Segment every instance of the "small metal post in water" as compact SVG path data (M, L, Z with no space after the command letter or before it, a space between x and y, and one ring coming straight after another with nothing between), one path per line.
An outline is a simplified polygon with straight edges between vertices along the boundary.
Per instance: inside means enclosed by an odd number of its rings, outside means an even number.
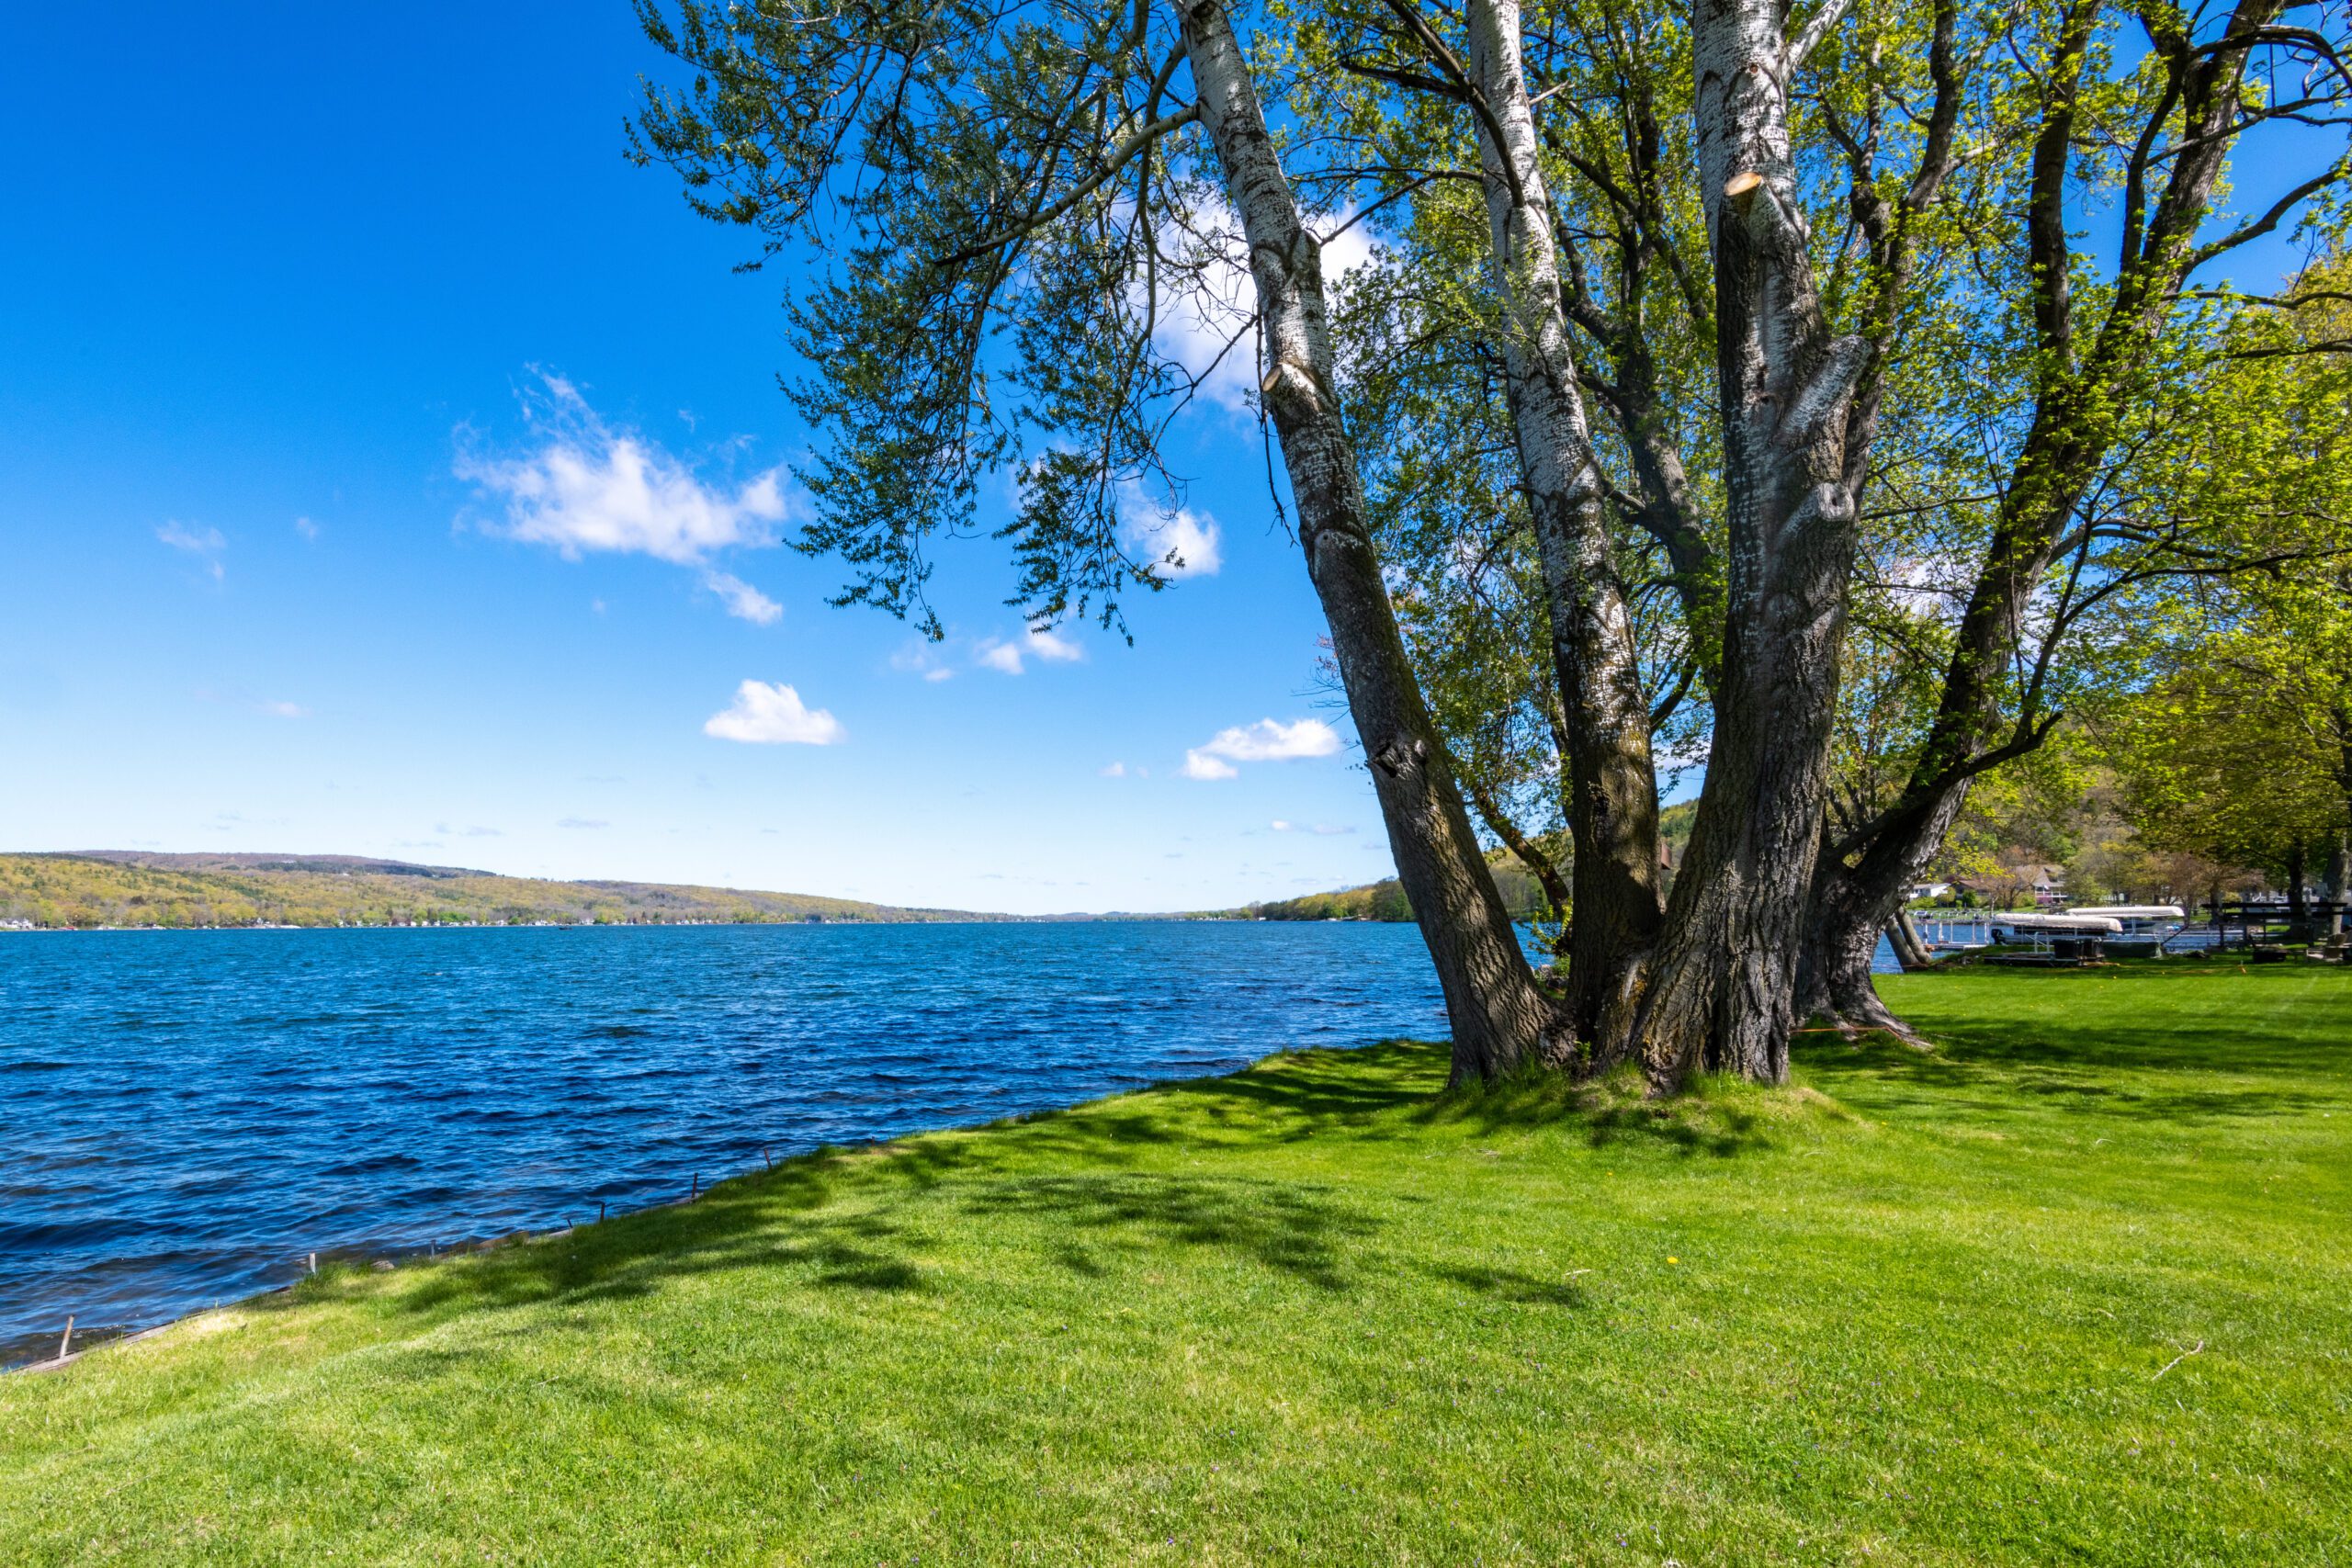
M61 1340L57 1358L62 1359L69 1354L72 1337L76 1319L74 1315L70 1315Z
M602 1223L605 1216L605 1202L600 1199L598 1213L598 1223Z
M698 1171L693 1176L693 1185L690 1193L690 1201L698 1199L699 1183Z
M308 1254L308 1270L310 1275L316 1276L317 1270L316 1255L314 1251Z

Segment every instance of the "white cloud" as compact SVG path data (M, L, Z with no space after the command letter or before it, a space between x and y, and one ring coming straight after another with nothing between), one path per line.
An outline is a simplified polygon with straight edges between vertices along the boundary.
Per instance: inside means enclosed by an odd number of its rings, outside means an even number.
M1258 389L1257 341L1252 321L1257 299L1238 217L1220 204L1200 212L1196 234L1183 237L1161 277L1184 273L1198 278L1198 287L1175 299L1161 299L1155 337L1161 351L1201 381L1200 396L1230 412L1246 410ZM1379 250L1367 225L1358 224L1330 238L1323 247L1322 265L1327 294L1335 303L1345 294L1347 274L1374 259ZM1329 233L1354 216L1351 209L1330 216L1317 226ZM1142 305L1142 279L1135 284L1136 304Z
M730 614L765 626L781 616L781 606L740 579L708 565L724 549L772 547L790 512L782 468L770 468L736 486L706 480L692 466L638 432L606 425L570 381L542 374L542 393L525 395L523 407L536 444L520 456L500 458L461 450L453 470L502 505L504 520L492 530L522 542L550 546L570 560L589 553L640 554L682 566L705 568L704 585L719 596Z
M295 531L307 540L314 540L319 536L320 529L318 525L306 514L295 518L293 525Z
M1275 819L1269 824L1272 831L1286 832L1293 829L1293 824L1286 820Z
M1328 289L1336 296L1346 291L1350 275L1378 259L1382 251L1369 225L1355 221L1355 209L1351 207L1334 216L1329 224L1330 230L1340 230L1342 225L1351 225L1324 241L1321 253L1323 272Z
M1114 761L1099 770L1100 776L1111 778L1122 778L1128 775L1128 770L1124 762Z
M260 705L261 711L272 716L291 719L304 718L311 716L311 709L289 701L269 701Z
M1129 547L1149 558L1159 574L1174 581L1216 574L1221 567L1221 529L1211 515L1186 508L1163 509L1137 495L1130 495L1124 509L1129 513L1124 529Z
M1188 273L1198 285L1176 299L1161 299L1154 334L1159 350L1199 381L1202 398L1232 412L1245 410L1257 387L1255 336L1251 322L1255 303L1254 284L1247 266L1240 225L1228 210L1204 212L1198 236L1182 239L1173 268L1162 267L1161 277ZM1136 287L1138 306L1142 305L1143 280L1138 276Z
M1238 770L1228 763L1198 750L1188 750L1181 773L1184 778L1205 781L1230 779L1238 776Z
M730 615L761 625L773 625L783 615L782 606L748 582L729 573L714 570L706 573L703 585L720 597Z
M605 829L610 826L608 820L567 817L557 821L556 825L562 829L590 830Z
M209 526L198 531L176 521L168 521L155 530L156 537L166 546L201 558L209 575L218 582L225 578L225 568L217 556L226 548L228 541L218 528Z
M1226 728L1203 746L1187 750L1182 775L1198 780L1229 779L1238 775L1234 763L1292 760L1329 756L1340 750L1340 739L1329 726L1317 719L1302 719L1286 725L1267 717L1249 726Z
M740 684L732 705L705 722L704 733L714 738L745 743L831 745L846 739L845 728L828 710L808 708L793 686L746 680Z
M1012 639L990 637L975 646L974 656L976 663L1012 676L1023 672L1025 659L1031 657L1051 662L1078 662L1086 658L1083 647L1047 629L1032 628Z

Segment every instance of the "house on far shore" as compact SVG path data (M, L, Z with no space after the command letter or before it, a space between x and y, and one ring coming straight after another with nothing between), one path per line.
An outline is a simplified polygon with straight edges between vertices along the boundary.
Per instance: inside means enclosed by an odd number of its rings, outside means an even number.
M1913 900L1947 898L1954 892L1954 884L1943 881L1928 881L1913 884L1907 891L1907 897Z
M2050 909L2066 902L2064 867L2046 863L2006 865L1987 875L1956 877L1950 886L1953 893L1973 895L1983 903L1996 908L2010 907L2022 894L2030 893L2035 908Z

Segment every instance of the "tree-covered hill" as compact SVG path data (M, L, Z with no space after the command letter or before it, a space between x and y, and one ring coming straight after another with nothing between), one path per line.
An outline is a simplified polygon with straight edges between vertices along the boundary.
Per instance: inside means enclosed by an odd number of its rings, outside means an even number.
M1018 917L894 907L814 896L674 885L516 878L468 869L332 855L91 853L0 854L0 926L85 929L99 927L368 926L456 924L777 923L811 921L876 923L1005 919Z

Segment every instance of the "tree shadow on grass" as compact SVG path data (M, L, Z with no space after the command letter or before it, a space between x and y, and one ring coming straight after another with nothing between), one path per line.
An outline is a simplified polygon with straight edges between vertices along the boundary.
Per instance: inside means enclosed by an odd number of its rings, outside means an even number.
M2310 985L2191 970L2124 969L2019 976L1961 972L1908 987L1893 1000L1920 1022L1936 1048L1922 1053L1875 1034L1847 1043L1825 1033L1800 1041L1799 1062L1816 1078L1875 1095L1894 1089L1942 1114L2011 1116L2026 1111L2184 1122L2267 1117L2343 1104L2352 1097L2352 987L2322 975Z
M1773 1147L1777 1134L1802 1118L1836 1112L1821 1097L1702 1078L1687 1094L1669 1100L1651 1100L1645 1096L1637 1072L1628 1070L1581 1084L1547 1072L1494 1085L1464 1085L1430 1099L1411 1112L1411 1121L1421 1126L1457 1126L1483 1136L1507 1132L1549 1129L1581 1136L1592 1148L1650 1145L1679 1156L1728 1158Z
M1590 1304L1586 1292L1571 1280L1547 1280L1516 1270L1479 1266L1440 1266L1424 1268L1420 1270L1433 1280L1459 1285L1511 1303L1579 1309Z
M624 1215L596 1225L495 1247L491 1254L398 1283L398 1307L416 1314L558 1303L589 1303L645 1295L679 1278L745 1269L780 1270L788 1287L908 1292L935 1288L941 1239L1000 1215L1020 1219L1041 1256L1078 1278L1101 1275L1104 1252L1223 1252L1326 1292L1349 1289L1351 1248L1376 1228L1365 1212L1314 1183L1144 1169L1148 1156L1173 1148L1228 1151L1325 1134L1377 1135L1385 1115L1427 1100L1430 1047L1399 1047L1368 1059L1372 1081L1350 1082L1350 1061L1337 1052L1287 1056L1227 1077L1157 1088L1100 1104L859 1148L821 1150L712 1187L697 1201ZM297 1294L307 1297L341 1288L348 1270Z
M1343 1244L1371 1234L1374 1226L1362 1212L1333 1200L1323 1188L1247 1179L1124 1173L1042 1177L983 1186L964 1198L961 1208L973 1216L1005 1214L1044 1218L1091 1235L1097 1241L1138 1244L1149 1249L1204 1248L1232 1253L1328 1292L1348 1288Z

